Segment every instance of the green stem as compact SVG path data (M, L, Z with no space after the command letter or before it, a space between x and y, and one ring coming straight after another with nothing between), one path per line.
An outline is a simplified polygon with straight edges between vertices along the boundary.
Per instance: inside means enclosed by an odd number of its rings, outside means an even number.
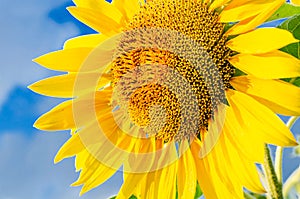
M282 184L279 182L278 181L275 171L270 153L269 147L266 144L265 146L265 158L263 166L267 182L269 195L270 195L272 199L283 199L282 190Z
M275 169L276 175L277 173L278 182L282 183L282 163L283 151L283 147L278 146L276 149L275 160ZM292 117L290 117L290 118L286 124L286 125L290 130L291 128L298 118L299 117L294 116Z

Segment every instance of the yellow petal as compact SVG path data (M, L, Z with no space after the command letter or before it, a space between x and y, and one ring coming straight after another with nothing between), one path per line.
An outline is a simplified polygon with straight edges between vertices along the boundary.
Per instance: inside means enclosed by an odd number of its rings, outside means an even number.
M125 180L124 178L124 182L116 198L117 199L127 199L132 195L133 191L138 184L145 178L146 178L147 174L147 173L127 173L126 178Z
M57 163L66 158L71 157L81 152L85 147L81 141L80 137L78 134L74 134L60 149L56 155L54 159L54 163Z
M258 0L254 0L235 7L231 6L230 4L221 12L220 17L220 22L234 22L243 20L256 15L265 10L267 6L268 7L273 4L274 0L264 0L266 1ZM232 1L232 4L236 4L235 1Z
M260 133L256 136L261 136L261 138L265 140L266 143L272 144L280 146L296 146L297 144L293 135L290 131L275 113L269 109L252 98L240 92L232 90L227 90L227 98L229 102L233 109L240 118L239 119L243 121L243 125L247 128L253 128Z
M91 155L87 150L86 148L77 154L76 155L75 162L75 166L76 172L77 172L83 169L84 167L85 169L85 163L89 156L91 156ZM82 182L78 180L79 181L74 182L71 186L78 186L84 183Z
M110 177L118 171L116 170L106 166L100 162L96 160L95 161L95 162L91 167L81 171L80 177L78 180L83 182L84 183L82 188L80 194L81 195L100 185L110 178ZM87 171L84 173L82 172Z
M275 112L280 114L287 115L300 115L300 88L283 81L279 80L266 80L260 79L250 76L241 76L239 77L235 77L231 79L231 85L236 89L242 92L250 95L258 101L268 107Z
M88 8L78 7L67 7L68 11L76 18L83 23L89 26L95 30L99 32L108 36L111 36L122 31L121 30L122 25L111 18L102 13L97 10L92 9Z
M182 155L178 161L178 169L177 178L178 194L178 198L181 199L185 199L193 198L195 194L196 188L196 181L197 179L195 163L191 152L189 148Z
M63 71L75 72L79 70L85 60L93 50L92 48L72 48L74 49L69 49L61 50L49 53L41 56L35 59L34 60L34 61L43 66L47 68L52 70Z
M251 127L247 128L244 124L243 126L244 121L242 119L239 114L236 114L232 107L227 107L226 112L226 117L224 127L224 132L231 132L225 135L229 138L231 142L243 155L245 157L250 161L257 163L263 163L264 161L264 155L265 151L264 150L265 143L263 139L261 138L260 133L255 128Z
M85 1L79 0L73 0L73 1L76 5L78 7L86 8L96 10L100 12L109 18L113 19L116 23L121 24L124 16L123 15L114 5L104 0L83 0Z
M132 19L135 14L137 14L140 8L140 6L144 4L144 1L136 0L113 0L112 3L115 7L119 9L127 18L127 20L130 19Z
M247 74L252 75L264 79L276 79L281 78L296 77L300 76L300 60L286 53L285 53L278 50L263 54L252 55L250 54L239 54L234 56L229 59L230 63L237 68Z
M175 198L176 194L176 181L177 165L177 161L175 161L175 162L162 169L161 174L159 181L159 187L158 191L159 197L157 198Z
M176 194L176 163L171 162L171 165L165 165L163 159L166 158L162 155L158 155L158 152L155 157L156 159L155 163L152 159L143 157L150 153L155 151L147 149L143 149L142 143L139 143L137 147L141 149L136 152L141 156L136 156L135 157L133 153L128 159L128 164L126 161L123 168L127 171L130 170L131 172L124 175L125 181L127 180L127 176L132 172L137 173L136 171L147 173L147 175L144 179L139 182L138 186L133 192L140 198L174 198ZM162 168L158 167L156 164L163 166ZM146 161L149 166L144 166ZM139 170L132 168L142 168ZM162 160L163 165L159 164ZM155 143L155 138L153 140Z
M266 53L274 50L279 49L289 44L296 42L298 42L298 40L293 37L293 34L286 30L281 29L277 28L260 28L253 31L238 36L228 41L226 45L233 50L241 53L258 54Z
M245 5L249 4L250 3L254 3L254 2L258 3L258 1L264 1L262 0L231 0L229 4L226 6L224 10L227 10L239 7Z
M56 155L54 160L54 164L55 163L59 162L65 158L67 158L76 155L76 170L78 170L84 168L89 168L92 166L87 163L88 159L92 159L92 165L95 161L92 153L94 148L101 149L101 141L104 142L102 141L100 135L94 132L97 131L98 124L99 123L95 122L90 125L88 125L82 129L79 130L75 133L72 136L60 149ZM119 166L121 166L121 162L119 162Z
M214 0L210 6L209 9L212 10L213 10L219 7L223 6L229 2L231 0Z
M242 185L240 182L239 175L233 171L232 172L233 167L230 163L230 162L229 158L225 152L227 146L224 146L225 138L225 133L223 132L219 138L217 143L213 149L207 156L203 158L203 161L208 162L205 164L211 165L211 175L215 185L219 187L217 191L220 199L221 197L228 198L242 198L243 194L242 189Z
M61 75L48 78L38 81L28 87L30 89L35 92L43 95L56 97L67 98L73 97L74 81L75 77L74 76L71 80L66 77L68 77L72 76L68 74L69 75Z
M112 113L108 113L100 118L94 124L88 125L82 129L80 129L80 136L84 144L87 149L92 155L94 157L98 160L104 163L111 168L115 169L119 169L119 166L124 163L125 160L128 160L128 157L132 150L135 143L136 143L136 139L128 139L129 136L122 132L120 130L113 117ZM84 167L88 169L92 161L87 160ZM123 169L126 171L127 167Z
M292 3L296 5L300 6L300 0L291 0Z
M240 149L235 147L230 140L230 139L227 135L231 134L233 132L228 131L224 131L224 142L219 143L222 145L221 149L224 154L225 159L228 161L228 166L230 166L232 172L229 174L233 175L229 178L234 179L235 175L237 179L235 180L240 181L241 185L245 186L246 187L252 191L258 193L265 193L265 189L263 187L259 178L258 172L255 166L255 162L249 161L249 159L240 152Z
M106 90L95 93L95 98L83 97L79 98L74 101L72 100L66 101L60 104L52 109L48 112L43 115L35 122L34 126L39 129L44 130L50 131L65 130L77 128L80 126L84 126L92 122L92 119L95 120L94 115L94 111L96 111L98 117L101 117L101 115L108 112L112 109L109 104L111 97L111 90ZM77 119L78 115L81 115L80 119ZM74 111L77 111L75 115Z
M96 73L71 73L52 77L41 80L29 86L28 88L37 93L48 96L64 98L70 98L81 95L85 93L95 91L110 83L111 80L111 76L107 74L100 74ZM85 84L81 85L77 85L79 84L75 81L79 81ZM99 78L98 85L93 82ZM93 88L88 86L94 84L96 86Z
M195 145L192 144L192 151L195 161L197 170L199 170L198 177L198 181L206 198L242 198L243 194L242 187L232 174L231 176L232 171L231 168L229 170L228 162L224 156L222 151L220 143L224 137L222 135L212 150L206 156L199 159L198 155L200 151L197 152Z
M147 189L147 184L146 186L147 178L148 177L144 178L143 177L143 181L142 179L138 185L137 185L133 191L133 195L135 195L138 199L141 198L146 198L145 190ZM123 177L124 175L123 179L126 179L126 173L123 172ZM150 172L149 171L148 176L152 174L154 172ZM154 179L153 177L152 179Z
M88 34L90 35L85 35L72 38L68 40L64 43L64 49L77 48L94 48L96 47L108 38L106 35L100 34Z
M214 189L211 177L209 175L209 170L206 169L210 168L205 166L203 161L199 158L200 151L201 149L201 145L200 141L196 139L192 142L191 146L191 150L195 163L197 170L197 176L198 182L206 198L217 198L216 190Z
M155 153L154 142L155 142L154 138L150 138L149 140L145 139L134 139L134 141L131 137L126 138L132 140L132 144L134 144L134 147L132 147L134 151L130 154L129 153L128 162L124 163L124 167L126 171L133 172L141 172L152 171L154 166L153 164L155 160ZM126 147L130 144L122 144L121 148ZM144 154L147 153L147 155ZM147 164L144 163L147 162Z
M42 130L46 130L50 131L51 130L55 131L60 130L67 130L72 128L76 126L75 125L73 118L73 113L71 108L72 106L72 100L70 100L62 103L55 107L45 114L40 117L34 124L34 127Z
M269 6L263 11L259 14L257 15L241 21L235 25L226 32L227 35L236 35L244 33L252 30L261 24L271 16L284 2L285 4L285 0L275 0L273 4L270 6Z
M138 198L159 198L159 194L158 191L161 178L160 180L160 178L162 171L163 170L159 170L157 171L149 172L147 176L145 177L143 182L139 183L141 184L140 187L141 192L136 195L137 196L141 196Z

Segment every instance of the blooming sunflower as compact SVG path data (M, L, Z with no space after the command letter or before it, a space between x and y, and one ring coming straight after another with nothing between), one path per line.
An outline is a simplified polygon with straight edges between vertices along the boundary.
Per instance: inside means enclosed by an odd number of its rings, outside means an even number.
M74 186L83 185L81 194L102 184L122 167L124 171L124 182L116 198L128 198L133 194L139 198L176 198L194 198L198 182L206 198L243 198L243 188L259 193L265 192L258 175L256 164L262 164L264 160L264 147L266 143L281 146L293 146L297 144L292 134L275 114L292 115L300 115L300 88L279 79L300 76L300 61L294 57L277 49L297 41L290 32L276 28L256 28L286 1L282 0L156 0L150 1L126 0L113 0L111 4L103 0L73 0L76 6L67 8L73 16L100 33L77 37L67 41L63 49L37 58L36 62L52 70L62 71L68 73L39 81L30 86L33 91L45 95L70 99L60 104L39 118L35 124L35 128L51 131L71 129L71 137L61 148L55 158L55 163L69 157L76 156L75 166L80 175ZM242 75L237 75L240 70Z

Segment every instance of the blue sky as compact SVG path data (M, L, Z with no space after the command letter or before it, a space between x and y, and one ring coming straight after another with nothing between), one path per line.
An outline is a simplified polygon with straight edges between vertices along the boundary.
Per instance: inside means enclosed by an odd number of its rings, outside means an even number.
M54 50L59 50L66 39L79 35L94 32L76 20L66 11L65 6L73 5L71 1L63 0L52 1L48 0L41 1L31 0L14 2L7 0L0 0L0 22L1 30L0 34L1 52L0 67L1 65L0 86L1 90L0 97L0 199L7 199L88 199L101 199L113 195L121 185L122 174L118 173L110 180L101 187L79 197L80 188L75 188L68 186L77 179L78 175L75 171L73 158L66 160L56 165L53 164L53 159L58 149L69 138L69 132L50 133L38 131L31 126L37 117L60 102L60 100L41 96L30 91L25 87L38 80L56 74L41 67L31 61L35 57Z
M75 172L73 159L65 160L57 165L53 165L53 159L58 149L69 137L68 132L47 133L36 130L31 126L37 117L59 103L60 100L38 95L28 90L26 86L40 79L56 74L41 67L31 61L35 57L54 50L59 50L65 40L72 37L93 32L93 31L75 20L66 10L66 6L72 5L71 0L58 0L54 1L48 0L41 1L35 0L20 1L0 0L0 22L1 30L0 45L1 53L0 65L1 69L0 82L0 165L0 199L75 199L79 198L86 199L102 199L116 193L121 184L122 174L118 173L110 180L102 186L80 197L78 196L80 189L68 186L79 176ZM285 150L284 179L299 163L299 159L291 159L291 150ZM300 122L293 128L294 132L300 134Z

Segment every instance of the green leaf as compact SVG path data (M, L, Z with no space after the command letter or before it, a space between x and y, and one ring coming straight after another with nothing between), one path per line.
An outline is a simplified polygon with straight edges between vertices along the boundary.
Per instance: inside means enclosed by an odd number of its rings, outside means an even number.
M197 182L195 197L194 195L194 199L197 199L201 197L203 193L202 192L200 187L198 183Z
M300 77L295 77L297 78L284 78L280 79L286 82L290 83L298 87L300 87Z
M284 29L289 31L293 34L295 38L300 40L300 15L297 15L287 20L278 26L278 28ZM300 42L296 43L294 43L287 46L281 49L281 50L290 54L294 56L299 59L300 57Z
M300 15L297 15L287 20L278 26L278 28L284 29L290 31L294 36L296 38L300 40ZM295 57L299 59L300 59L300 42L296 43L294 43L280 49L282 51L294 56ZM284 81L289 82L299 87L300 87L300 77L296 77L298 78L289 78L283 79Z
M291 81L291 83L299 87L300 87L300 77L298 77L293 80L295 81Z
M288 3L283 4L267 21L278 20L278 19L287 18L295 15L300 14L300 8L299 6L295 6Z

